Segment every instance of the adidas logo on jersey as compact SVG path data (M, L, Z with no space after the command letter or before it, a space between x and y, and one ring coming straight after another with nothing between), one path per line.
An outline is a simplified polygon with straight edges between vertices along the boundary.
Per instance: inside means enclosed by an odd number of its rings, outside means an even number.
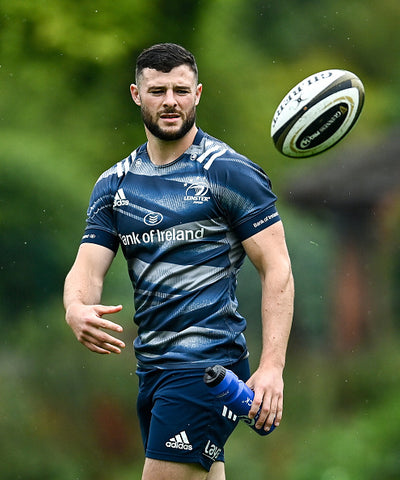
M116 193L114 199L113 207L116 207L125 206L129 204L129 201L127 200L122 188L120 188Z
M185 431L181 431L180 433L171 438L165 443L166 447L175 449L184 450L192 450L193 448L188 439L187 435Z

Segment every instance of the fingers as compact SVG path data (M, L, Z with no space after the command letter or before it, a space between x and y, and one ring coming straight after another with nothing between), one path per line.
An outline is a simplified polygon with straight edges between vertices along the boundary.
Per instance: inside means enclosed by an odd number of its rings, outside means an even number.
M283 398L281 395L278 399L274 422L275 426L279 426L280 423L282 419L283 413Z
M97 353L104 354L115 353L119 354L125 346L124 342L114 337L103 331L103 329L109 330L117 332L122 332L123 330L122 326L106 319L102 318L102 315L116 313L122 310L122 305L114 306L109 306L99 305L95 307L98 317L99 317L94 324L92 329L88 332L88 348Z
M116 313L122 310L122 305L113 306L97 305L96 304L95 308L99 315L99 316L103 316L105 314L109 314Z
M121 304L117 306L89 305L78 305L69 310L67 316L67 321L74 332L79 342L92 351L100 354L121 353L121 349L125 348L124 342L104 331L105 330L111 330L119 333L123 331L122 326L101 317L106 314L118 313L122 308Z
M114 331L117 332L122 332L123 330L122 326L120 325L105 319L100 318L102 319L97 321L95 326L98 328L101 328Z
M103 348L97 346L97 345L90 343L86 343L88 344L84 344L88 349L95 353L102 354L119 353L117 352L112 352Z
M125 343L121 340L110 335L102 330L98 327L88 327L82 331L81 342L88 348L92 351L97 353L106 354L113 353L120 354L123 348L125 348Z
M282 420L283 408L283 381L281 375L273 374L273 372L268 372L271 374L255 374L247 383L253 390L255 393L252 406L249 412L249 417L254 419L259 412L255 425L256 428L263 428L267 431L271 430L272 425L278 426Z
M282 395L278 394L271 396L267 394L266 396L262 397L260 396L256 401L256 396L253 401L252 408L249 413L249 417L252 418L259 412L260 412L255 425L258 429L264 427L265 431L269 431L272 425L279 426L282 419L283 407L283 399Z

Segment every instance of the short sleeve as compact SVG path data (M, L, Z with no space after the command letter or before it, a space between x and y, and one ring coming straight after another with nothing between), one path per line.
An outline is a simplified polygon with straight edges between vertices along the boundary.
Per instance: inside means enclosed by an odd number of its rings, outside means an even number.
M118 250L119 240L114 223L113 207L114 197L110 177L103 174L96 183L92 192L87 213L86 226L81 243L94 243L110 249L116 252Z
M215 189L218 203L226 216L233 230L241 242L280 220L275 204L277 198L272 190L271 181L262 168L244 157L238 155L232 158L222 158L215 170Z

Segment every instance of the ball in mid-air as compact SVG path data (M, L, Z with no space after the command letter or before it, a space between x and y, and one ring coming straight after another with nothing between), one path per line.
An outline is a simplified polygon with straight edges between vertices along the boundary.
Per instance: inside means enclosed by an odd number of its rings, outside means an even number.
M308 77L291 89L281 102L275 112L271 125L271 136L276 147L282 154L291 157L308 157L321 153L339 142L352 128L360 115L364 102L364 87L361 81L354 73L339 69L332 69L316 73Z

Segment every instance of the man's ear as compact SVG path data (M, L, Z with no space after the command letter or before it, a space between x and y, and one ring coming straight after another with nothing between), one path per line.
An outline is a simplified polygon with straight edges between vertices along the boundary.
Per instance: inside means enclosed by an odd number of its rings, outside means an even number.
M199 104L203 87L203 85L202 84L198 84L196 90L196 98L195 105L197 106Z
M131 96L136 105L140 106L141 104L138 86L134 84L131 84L130 87Z

